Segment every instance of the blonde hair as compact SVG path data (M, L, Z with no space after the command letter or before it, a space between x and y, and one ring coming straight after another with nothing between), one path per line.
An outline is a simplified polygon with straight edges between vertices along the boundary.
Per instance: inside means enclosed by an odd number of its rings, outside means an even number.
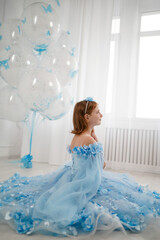
M74 128L71 133L79 135L80 134L88 127L87 123L84 117L85 114L89 114L90 115L95 108L96 108L97 104L95 101L91 101L83 100L84 101L77 102L75 105L73 115L73 126ZM86 110L86 106L87 104L87 108Z

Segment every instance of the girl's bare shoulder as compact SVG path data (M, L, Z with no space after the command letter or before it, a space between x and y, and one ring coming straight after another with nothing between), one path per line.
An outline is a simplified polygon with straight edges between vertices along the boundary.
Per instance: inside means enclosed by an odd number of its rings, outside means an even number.
M93 137L89 135L85 135L83 139L83 145L87 145L87 146L96 142Z
M93 138L92 136L85 134L81 134L79 135L75 135L72 140L70 147L72 149L77 146L82 146L87 145L87 146L96 142Z

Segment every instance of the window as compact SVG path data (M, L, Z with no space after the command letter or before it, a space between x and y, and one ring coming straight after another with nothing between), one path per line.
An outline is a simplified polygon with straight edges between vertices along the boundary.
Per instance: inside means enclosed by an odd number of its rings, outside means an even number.
M143 14L141 17L140 41L139 53L138 76L137 93L136 116L138 118L149 118L156 119L160 118L160 12L154 12L156 13Z
M117 42L118 36L120 32L120 18L118 17L116 17L112 19L111 33L110 50L109 66L108 77L107 93L106 104L106 112L107 114L111 113L112 103L113 84L114 73L115 69L115 51L117 46Z

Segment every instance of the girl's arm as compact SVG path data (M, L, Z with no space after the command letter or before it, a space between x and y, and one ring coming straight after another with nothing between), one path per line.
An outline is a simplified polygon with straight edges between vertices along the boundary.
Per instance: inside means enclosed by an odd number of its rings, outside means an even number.
M103 169L106 168L106 162L104 161Z
M97 143L98 141L98 139L95 133L94 129L93 127L91 134L91 135L94 139ZM104 160L103 169L106 168L106 162Z

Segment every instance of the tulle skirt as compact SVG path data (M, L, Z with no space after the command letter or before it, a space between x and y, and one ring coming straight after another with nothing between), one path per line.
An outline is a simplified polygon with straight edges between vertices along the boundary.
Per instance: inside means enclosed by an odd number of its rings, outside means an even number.
M154 220L159 219L160 211L160 194L155 191L151 191L146 187L140 185L133 180L131 176L125 174L103 171L100 184L94 196L89 195L89 193L85 193L87 201L83 201L84 198L84 192L81 185L77 185L78 180L73 173L71 165L68 164L54 172L44 175L33 177L27 177L21 176L16 172L11 178L0 184L0 220L8 224L19 233L26 234L30 234L34 232L49 233L55 236L67 236L74 237L79 236L84 237L89 236L94 234L96 230L104 230L107 234L115 230L122 231L142 232ZM53 198L55 191L59 191L57 195L58 199ZM42 210L44 206L50 206L45 208L45 214ZM78 190L76 186L80 186ZM90 182L87 184L93 184Z

